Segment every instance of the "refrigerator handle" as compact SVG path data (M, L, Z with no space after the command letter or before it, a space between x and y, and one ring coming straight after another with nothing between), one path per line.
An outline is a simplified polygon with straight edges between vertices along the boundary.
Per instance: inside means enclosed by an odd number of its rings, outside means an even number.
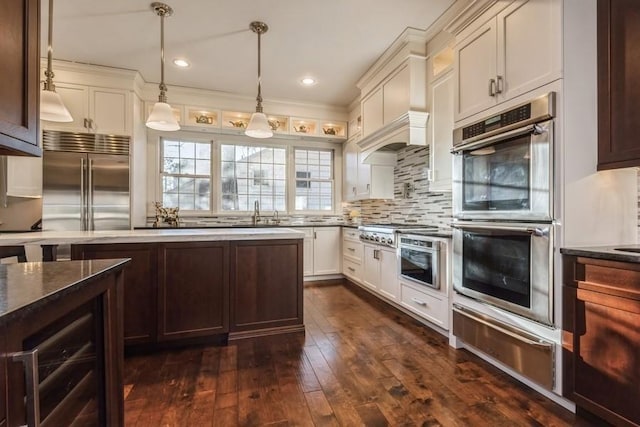
M85 158L81 157L80 160L81 167L80 180L80 197L81 207L80 211L81 219L80 217L81 226L83 230L87 230L86 211L86 187L85 183L86 173L86 169Z
M94 227L93 206L93 161L90 157L88 160L88 171L87 169L88 183L87 196L88 200L87 209L87 215L88 225L87 230L94 230L95 226Z

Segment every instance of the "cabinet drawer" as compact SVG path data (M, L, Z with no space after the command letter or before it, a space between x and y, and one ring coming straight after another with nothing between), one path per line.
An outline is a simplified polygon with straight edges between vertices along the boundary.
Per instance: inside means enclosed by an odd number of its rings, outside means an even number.
M347 240L351 240L359 242L359 231L356 229L346 228L342 228L343 234L343 239Z
M362 277L362 267L361 265L346 257L343 257L343 274L349 278L355 281L360 282Z
M362 243L358 242L354 242L349 240L343 239L343 255L350 258L354 260L360 261L362 259L363 247Z
M448 329L448 319L447 300L434 297L434 296L421 292L406 284L401 283L401 305L422 317L434 323L443 328Z

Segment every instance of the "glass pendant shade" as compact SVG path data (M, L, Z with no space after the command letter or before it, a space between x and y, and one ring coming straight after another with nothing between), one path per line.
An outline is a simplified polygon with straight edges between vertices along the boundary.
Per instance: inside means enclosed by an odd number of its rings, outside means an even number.
M259 112L255 112L251 117L248 125L245 131L245 134L250 137L257 138L269 138L273 136L273 132L268 122L267 116L263 113Z
M54 91L44 89L41 91L40 98L40 119L43 120L58 122L72 122L73 119L69 111L64 104L60 95Z
M156 102L146 122L146 126L154 130L167 131L176 131L180 129L180 125L176 119L170 106L168 103L160 102Z

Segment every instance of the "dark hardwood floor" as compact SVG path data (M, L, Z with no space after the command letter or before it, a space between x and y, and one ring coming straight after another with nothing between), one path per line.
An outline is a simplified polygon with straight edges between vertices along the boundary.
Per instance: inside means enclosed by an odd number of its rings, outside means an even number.
M305 333L242 340L223 347L195 347L126 358L125 363L125 417L127 426L253 426L257 425L428 426L544 426L589 425L569 412L466 351L450 349L445 338L407 316L387 306L352 284L305 287Z

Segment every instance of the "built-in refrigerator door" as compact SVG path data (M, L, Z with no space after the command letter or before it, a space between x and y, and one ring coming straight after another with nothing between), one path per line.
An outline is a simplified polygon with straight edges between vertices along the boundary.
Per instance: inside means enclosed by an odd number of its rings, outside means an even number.
M65 152L43 151L43 229L49 231L65 231L84 230L86 226L85 192L83 191L87 184L86 173L87 160L86 154Z
M107 230L130 229L130 203L129 180L129 157L124 155L90 154L88 158L89 173L88 178L89 182L88 203L89 217L88 215L89 230Z

